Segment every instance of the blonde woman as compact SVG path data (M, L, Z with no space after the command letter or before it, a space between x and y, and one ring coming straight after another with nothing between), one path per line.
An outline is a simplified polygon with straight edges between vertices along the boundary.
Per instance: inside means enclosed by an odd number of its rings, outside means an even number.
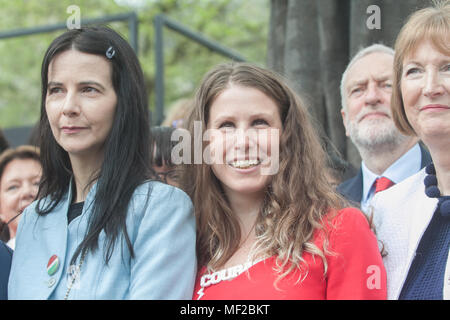
M395 44L394 73L392 108L395 123L402 133L419 137L429 150L433 163L408 179L376 197L373 204L378 235L384 244L387 254L384 260L388 274L388 299L421 300L450 299L450 262L449 255L450 233L450 54L450 1L440 1L434 6L417 11L409 19L400 32Z
M187 124L192 137L197 135L200 125L206 141L202 150L208 161L188 166L184 180L184 186L194 203L197 222L197 253L199 268L193 299L384 299L386 295L385 271L375 238L364 215L356 209L342 209L343 201L334 191L327 179L325 154L302 102L279 76L267 70L248 64L221 64L206 75L196 95L193 110Z

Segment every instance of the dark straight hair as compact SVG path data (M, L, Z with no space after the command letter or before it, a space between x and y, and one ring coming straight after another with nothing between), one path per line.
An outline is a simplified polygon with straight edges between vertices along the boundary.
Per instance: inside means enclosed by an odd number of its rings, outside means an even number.
M0 154L6 149L9 147L9 144L1 129L0 130Z
M105 250L105 260L107 264L114 250L116 241L123 235L132 258L134 254L126 228L126 220L128 205L135 189L145 181L153 176L150 166L150 157L149 138L150 140L148 101L142 70L137 57L130 45L116 32L107 27L86 27L68 31L56 38L50 45L46 52L41 68L42 90L40 125L40 144L43 169L43 178L39 189L37 211L38 215L46 215L54 209L68 190L73 173L68 153L56 142L51 130L45 107L48 82L48 69L51 62L57 55L68 50L74 50L103 57L111 64L113 85L117 98L116 110L111 130L104 143L104 159L100 171L91 177L90 186L97 180L97 188L85 237L75 252L71 262L73 264L81 253L97 250L99 236L102 231L106 233Z
M152 149L151 164L153 166L161 166L165 165L169 167L173 167L174 165L171 158L172 149L177 143L177 141L171 141L172 134L177 129L173 127L161 126L155 126L151 128L151 136L150 145Z

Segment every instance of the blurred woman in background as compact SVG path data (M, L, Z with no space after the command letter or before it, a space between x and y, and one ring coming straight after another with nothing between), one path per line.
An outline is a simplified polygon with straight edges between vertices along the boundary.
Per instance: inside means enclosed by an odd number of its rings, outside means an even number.
M177 167L172 161L171 156L172 150L177 142L171 140L172 133L177 129L173 127L159 126L151 128L151 135L150 144L152 152L151 163L152 168L163 182L177 187L179 184L178 178L179 174Z
M6 149L0 156L0 219L3 223L0 233L1 240L7 243L14 250L17 227L20 219L20 215L27 206L36 198L42 173L42 168L39 155L39 148L25 145L12 149Z

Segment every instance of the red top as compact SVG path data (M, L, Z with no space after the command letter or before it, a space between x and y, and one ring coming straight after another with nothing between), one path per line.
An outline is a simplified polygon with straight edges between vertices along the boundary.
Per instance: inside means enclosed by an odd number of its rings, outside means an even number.
M329 242L328 247L332 254L326 256L328 267L327 273L324 278L324 267L322 259L309 253L304 253L303 258L308 266L307 273L296 270L278 282L277 288L273 285L278 276L274 270L276 257L270 257L255 264L246 271L229 280L219 280L227 277L227 272L219 272L204 279L204 284L210 284L201 290L200 279L207 269L204 267L200 269L197 278L193 299L212 300L278 300L313 299L317 300L328 299L386 299L386 273L378 247L376 237L370 229L367 220L359 210L354 208L347 208L340 211L331 221L332 228L329 224L325 228L329 232ZM319 231L314 234L314 243L322 249L324 231ZM304 280L296 283L300 275Z

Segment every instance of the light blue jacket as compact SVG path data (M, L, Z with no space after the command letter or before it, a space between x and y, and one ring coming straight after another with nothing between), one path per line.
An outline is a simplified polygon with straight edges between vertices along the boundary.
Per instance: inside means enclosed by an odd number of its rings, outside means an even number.
M108 265L104 262L105 248L105 232L100 232L98 249L93 253L87 254L79 275L74 282L67 299L191 299L193 291L196 273L195 236L195 222L192 203L189 197L181 190L155 181L145 183L136 189L130 202L126 221L129 238L133 246L135 257L131 258L130 253L123 237L117 243ZM55 209L46 216L40 216L35 212L36 200L25 210L18 227L15 250L9 280L9 299L64 299L68 289L69 281L68 271L77 269L69 266L73 254L85 235L90 209L96 190L96 184L91 189L84 204L82 214L76 218L68 225L67 214L72 196L70 189ZM56 254L60 263L56 273L50 276L47 272L48 260ZM151 195L147 207L145 205L149 189L151 187Z

